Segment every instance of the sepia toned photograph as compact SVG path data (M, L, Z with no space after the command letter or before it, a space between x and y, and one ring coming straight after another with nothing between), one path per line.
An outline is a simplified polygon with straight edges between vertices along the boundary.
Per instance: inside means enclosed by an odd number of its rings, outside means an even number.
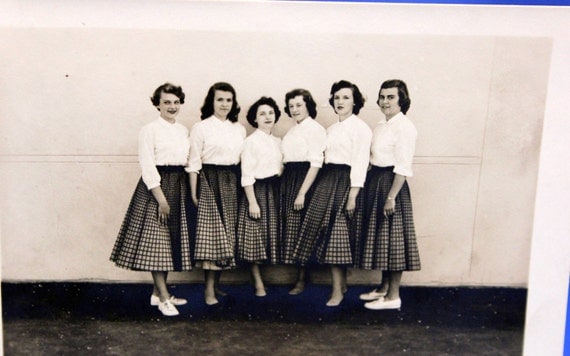
M547 198L569 195L548 183L553 170L569 154L552 155L558 118L568 113L555 107L565 88L555 86L569 76L567 69L560 71L569 47L563 24L569 13L549 8L360 3L180 1L70 3L62 0L42 3L7 3L0 27L3 51L0 61L0 181L3 351L8 354L255 354L296 355L437 354L534 354L533 332L546 326L528 317L547 314L534 291L548 289L547 305L564 311L568 289L567 225L558 226L549 210L565 211ZM563 341L564 314L550 325L553 342ZM551 254L554 272L542 258L558 240L560 257ZM552 19L542 31L532 31L532 25ZM552 273L546 288L534 281Z

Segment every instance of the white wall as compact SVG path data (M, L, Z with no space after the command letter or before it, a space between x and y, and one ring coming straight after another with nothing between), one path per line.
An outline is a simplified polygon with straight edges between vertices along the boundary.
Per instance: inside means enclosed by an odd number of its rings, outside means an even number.
M282 105L285 92L298 86L310 89L318 102L318 121L327 127L336 118L327 101L330 85L341 78L356 82L369 99L360 116L372 126L382 115L375 103L378 87L384 79L401 78L408 83L413 103L408 114L419 130L414 176L411 181L423 271L404 275L406 283L424 285L526 285L541 128L543 117L551 42L543 39L458 36L388 36L378 35L206 32L176 30L72 29L4 29L0 34L6 40L0 111L2 118L2 271L4 280L148 280L148 275L117 269L107 260L139 174L136 158L137 129L158 115L148 99L155 87L168 80L180 84L188 95L179 120L189 127L199 119L199 108L209 86L217 80L229 81L236 87L243 117L249 105L261 95L273 96ZM374 274L352 271L351 278L354 283L368 281ZM284 115L277 133L282 136L293 122ZM201 278L197 273L179 278ZM286 275L275 279L287 283Z

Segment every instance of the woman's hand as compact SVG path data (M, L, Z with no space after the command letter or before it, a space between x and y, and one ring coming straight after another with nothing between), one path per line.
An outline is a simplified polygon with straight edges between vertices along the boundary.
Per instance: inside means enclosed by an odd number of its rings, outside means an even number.
M387 198L387 199L384 206L383 212L385 217L393 215L395 207L395 199L393 198Z
M260 217L260 208L258 204L256 203L254 204L250 204L249 207L249 216L253 219L259 219Z
M294 210L298 211L303 209L304 207L305 199L305 195L300 193L299 193L294 202Z
M191 198L192 202L193 203L195 207L198 207L198 199L196 195L197 194L192 193L194 194L191 194Z
M158 219L160 224L166 226L168 222L170 212L170 208L168 203L165 201L159 203L158 210Z

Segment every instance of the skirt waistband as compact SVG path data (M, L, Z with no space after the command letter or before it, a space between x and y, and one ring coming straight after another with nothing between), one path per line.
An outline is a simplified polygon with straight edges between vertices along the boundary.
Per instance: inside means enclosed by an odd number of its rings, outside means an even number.
M382 172L393 172L394 166L389 166L383 167L372 165L371 166L371 171Z
M278 175L274 175L269 177L263 178L255 178L257 184L257 182L262 183L271 183L271 182L276 180L280 177Z
M328 170L334 169L335 170L350 170L352 166L344 164L329 163L325 163L323 167L323 169Z
M310 168L310 163L306 161L298 161L296 162L288 162L284 163L284 167L286 168L293 169Z
M184 172L185 172L185 167L183 166L156 166L157 170L160 172L165 173Z

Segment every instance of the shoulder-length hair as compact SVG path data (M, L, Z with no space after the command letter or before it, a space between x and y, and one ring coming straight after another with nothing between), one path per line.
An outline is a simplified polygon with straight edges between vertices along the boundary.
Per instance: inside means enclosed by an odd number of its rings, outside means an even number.
M217 82L210 87L208 91L207 95L201 108L201 118L202 120L206 119L210 117L214 114L214 110L213 106L215 94L216 91L223 91L232 93L233 97L233 103L227 118L232 122L237 122L239 113L241 109L238 103L235 90L231 84L224 82Z
M397 79L393 79L391 80L387 80L382 83L378 93L378 98L377 103L380 107L380 93L382 89L397 88L398 92L398 96L399 98L398 103L400 107L403 114L406 114L410 107L411 101L407 87L406 83L404 81Z
M258 125L256 121L257 112L258 108L262 105L267 105L271 106L274 110L275 114L275 124L278 120L281 115L281 112L275 100L270 97L263 96L254 103L252 104L247 113L247 120L249 124L257 129Z
M294 98L298 96L302 96L307 108L309 114L314 120L317 114L316 103L311 94L308 90L299 88L298 89L294 89L288 92L285 96L285 105L284 110L287 115L291 116L291 114L288 106L289 101Z
M357 115L360 111L360 110L364 105L365 101L364 97L357 86L350 82L345 80L341 80L333 84L330 91L329 104L334 108L334 94L340 90L346 88L352 89L354 103L353 114Z
M154 94L149 98L154 106L160 105L160 98L162 93L172 94L177 96L179 99L181 104L184 104L185 95L181 87L167 82L155 89Z

